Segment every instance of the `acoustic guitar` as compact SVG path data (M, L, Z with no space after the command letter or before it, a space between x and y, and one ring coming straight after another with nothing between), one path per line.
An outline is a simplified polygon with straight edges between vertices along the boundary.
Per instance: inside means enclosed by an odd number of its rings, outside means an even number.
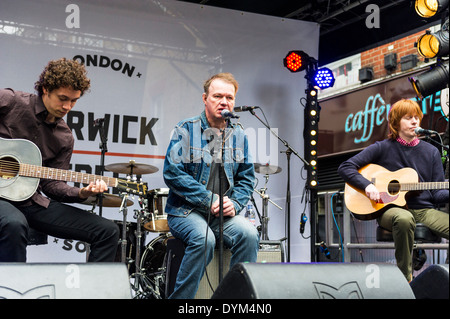
M386 169L380 165L370 164L361 168L359 171L363 176L373 183L380 193L381 200L377 202L370 200L366 195L364 190L360 190L346 183L344 191L344 195L345 203L350 212L358 219L367 220L378 218L388 207L393 205L398 206L405 206L406 202L405 195L410 191L416 191L436 189L442 189L449 188L449 182L419 182L418 173L412 168L403 168L393 172Z
M65 170L40 166L42 163L42 157L39 149L33 142L23 139L8 139L0 138L0 197L12 201L23 201L31 197L35 192L38 186L40 179L48 179L81 183L88 184L97 180L104 180L108 187L114 187L123 192L140 196L147 193L147 183L137 182L115 178Z

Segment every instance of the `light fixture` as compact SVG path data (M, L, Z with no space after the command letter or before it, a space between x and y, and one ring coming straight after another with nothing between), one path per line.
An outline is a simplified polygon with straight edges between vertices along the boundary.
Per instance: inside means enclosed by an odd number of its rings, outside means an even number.
M362 83L364 83L370 81L374 78L374 72L372 67L364 67L358 70L358 80Z
M449 29L448 31L449 23L448 18L437 33L432 33L428 31L423 35L419 38L417 44L416 44L418 52L422 57L430 59L432 58L446 56L449 52Z
M315 86L316 86L321 89L325 89L333 86L335 82L335 79L332 71L328 68L323 67L317 70L314 76L313 82Z
M449 75L449 60L437 63L429 70L417 75L408 78L412 85L419 99L421 99L436 92L448 87Z
M302 51L296 50L292 51L289 51L285 58L283 60L284 66L289 70L292 72L299 72L304 70L307 68L309 60L309 55Z
M304 141L305 139L304 148L305 159L310 164L307 168L307 187L314 189L318 187L317 161L318 161L317 152L319 132L318 122L319 122L320 107L318 103L317 89L313 87L313 83L309 83L308 89L306 91L306 103L304 113Z
M418 15L425 18L429 18L433 16L437 13L441 11L448 6L448 0L416 0L415 3L415 9Z
M385 55L384 58L384 68L387 70L392 72L393 71L397 68L397 55L395 52L391 52L391 53Z
M318 69L318 61L311 57L303 51L295 50L289 52L283 60L284 65L290 72L298 72L306 70L305 78L307 79L306 100L304 111L304 126L303 131L305 160L309 165L306 166L307 175L306 186L311 189L318 189L318 177L317 170L318 156L317 148L319 133L318 126L320 110L318 103L318 90L327 88L333 86L335 81L332 71L327 68Z

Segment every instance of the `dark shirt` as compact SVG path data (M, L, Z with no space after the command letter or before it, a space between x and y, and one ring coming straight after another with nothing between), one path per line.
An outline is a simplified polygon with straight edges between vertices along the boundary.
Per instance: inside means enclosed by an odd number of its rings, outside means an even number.
M427 142L421 141L415 146L405 146L394 140L386 139L386 140L372 144L356 155L341 164L338 171L344 181L357 188L364 190L371 182L362 176L357 170L368 164L377 164L390 171L394 172L402 168L407 167L413 168L418 174L420 182L444 182L444 171L443 166L439 152L436 147ZM428 190L422 191L418 196L406 196L408 207L412 209L431 208L438 204L448 203L449 197L449 189L443 190Z
M65 170L69 169L74 143L74 139L70 129L62 118L53 123L46 122L46 118L48 113L40 96L9 89L0 89L0 137L11 139L25 139L34 143L40 150L42 157L42 166L56 168ZM37 191L30 199L20 203L15 203L15 205L25 206L30 205L34 202L46 208L49 203L49 199L41 194L43 193L50 198L60 201L67 202L80 202L81 200L78 196L79 188L69 186L63 181L59 181L42 179L39 184Z

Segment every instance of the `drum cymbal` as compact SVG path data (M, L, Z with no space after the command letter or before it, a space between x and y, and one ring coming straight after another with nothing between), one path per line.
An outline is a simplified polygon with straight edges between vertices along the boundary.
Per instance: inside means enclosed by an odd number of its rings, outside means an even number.
M122 198L118 195L111 194L107 193L103 193L103 207L120 207L122 203ZM81 202L81 204L90 205L98 205L100 200L98 196L90 196L92 197L88 197L85 201ZM135 203L127 198L127 207L131 206Z
M255 169L255 172L265 175L276 174L282 171L282 168L274 165L264 164L255 163L254 165Z
M106 170L116 173L120 173L130 175L134 175L134 174L138 175L149 174L157 172L159 169L156 167L148 164L138 163L137 163L133 160L131 160L127 163L120 163L110 164L105 166Z

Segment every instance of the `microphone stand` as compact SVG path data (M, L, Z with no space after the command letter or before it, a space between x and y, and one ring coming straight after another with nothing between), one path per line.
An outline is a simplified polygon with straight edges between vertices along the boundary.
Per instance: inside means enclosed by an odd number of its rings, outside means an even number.
M441 142L439 142L433 139L429 136L426 135L425 138L426 141L429 142L433 143L439 146L444 150L449 151L449 145L445 145L442 143L442 139L441 138ZM437 133L436 135L440 136L439 137L441 136Z
M227 118L225 121L226 125L224 130L222 132L222 142L221 149L222 153L221 155L222 159L220 163L219 178L219 236L219 283L222 282L223 278L223 232L224 217L223 214L223 195L224 197L223 182L225 177L224 174L225 150L225 142L226 128L228 127L229 121Z
M99 118L101 119L96 119L94 122L94 126L98 126L99 127L100 135L101 143L100 141L99 147L101 151L100 166L100 175L104 177L105 165L105 155L108 150L107 147L107 137L105 133L104 126L104 118ZM99 203L98 205L99 209L99 216L102 216L103 200L104 197L102 193L98 195Z
M281 153L286 153L287 159L288 170L287 187L286 201L287 205L288 225L287 226L288 230L288 235L287 237L288 243L287 262L290 262L290 242L291 238L290 233L290 217L291 209L290 211L291 205L290 190L290 158L291 154L296 155L305 165L309 166L309 163L299 155L297 151L296 151L288 144L286 140L283 139L277 134L263 121L256 115L253 109L249 109L250 113L258 119L274 136L278 138L278 140L282 142L285 147L287 148L286 151L282 151Z

